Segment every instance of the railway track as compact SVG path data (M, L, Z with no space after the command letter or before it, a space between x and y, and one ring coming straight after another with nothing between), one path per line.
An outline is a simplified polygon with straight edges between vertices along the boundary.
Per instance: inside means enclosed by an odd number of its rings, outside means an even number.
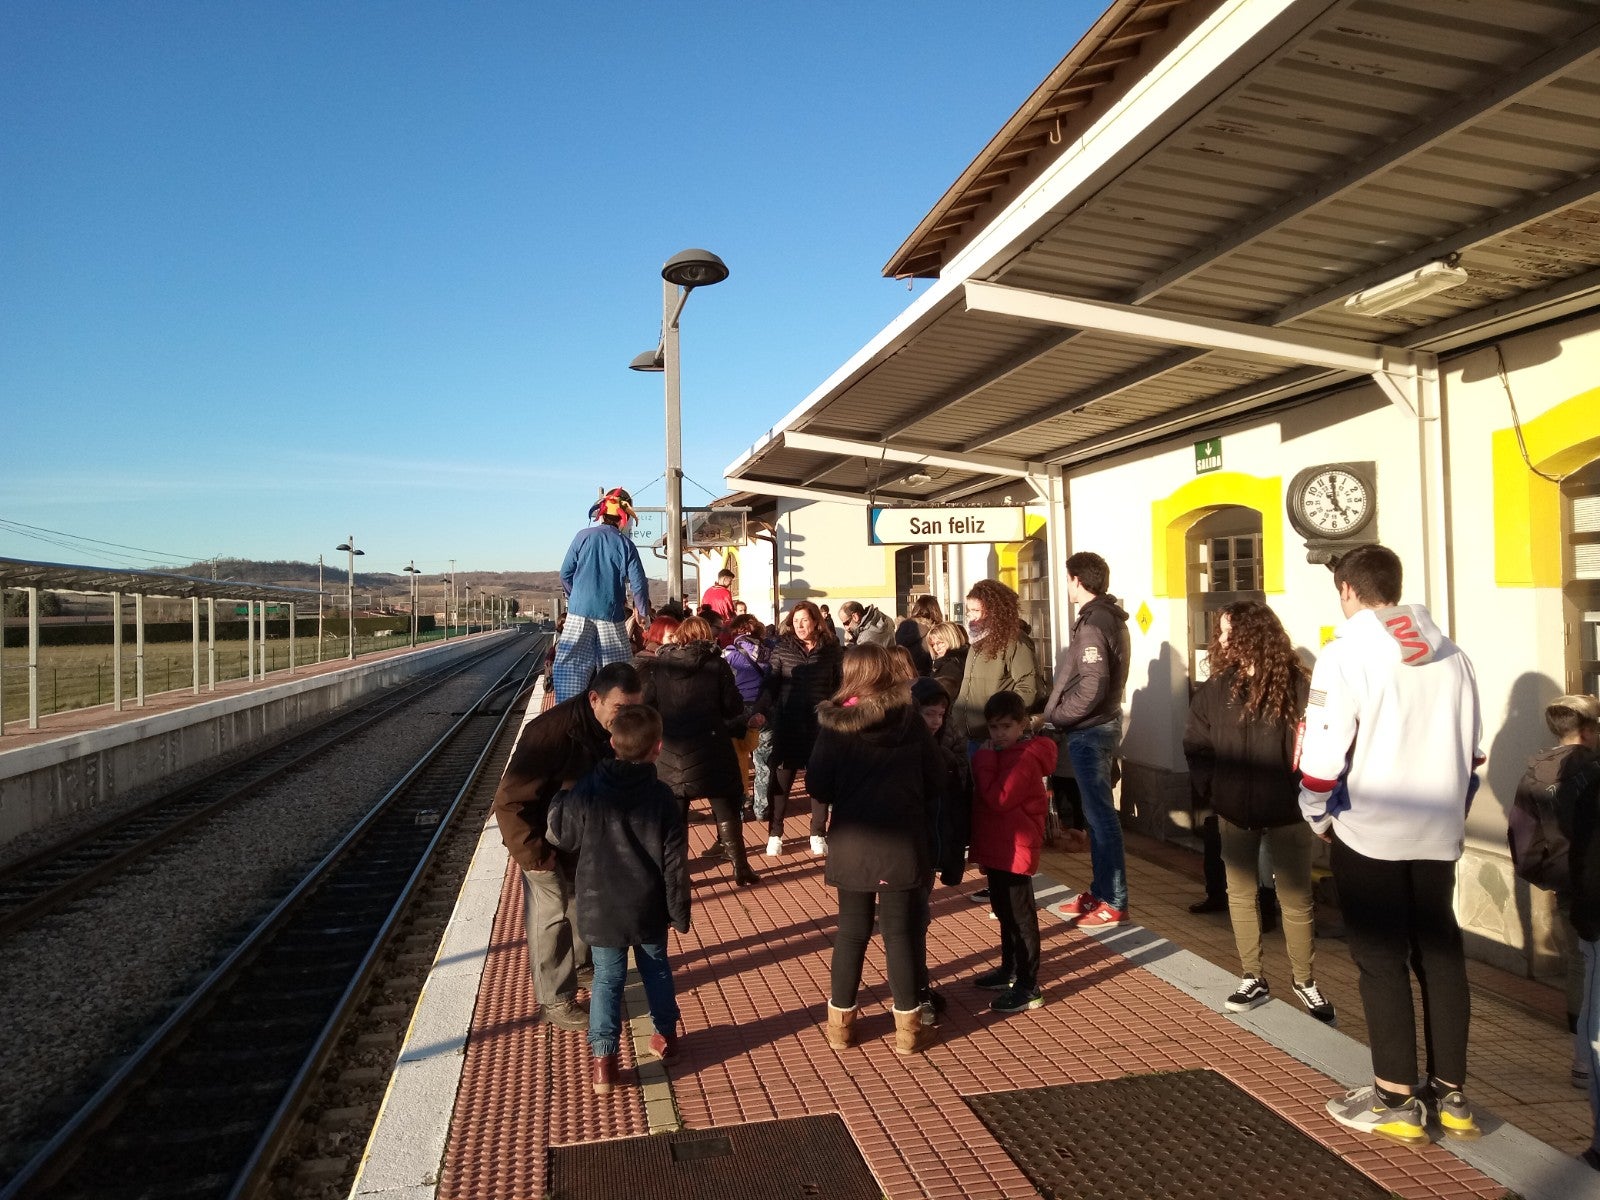
M430 859L463 809L488 764L503 761L516 730L508 725L518 694L542 660L543 639L538 639L409 770L0 1191L0 1200L41 1197L103 1200L247 1196L263 1185L308 1090L316 1080L414 890L425 877Z
M492 642L481 651L381 695L356 710L344 712L244 760L236 762L0 870L0 940L21 931L242 801L287 773L300 768L505 648L503 642Z

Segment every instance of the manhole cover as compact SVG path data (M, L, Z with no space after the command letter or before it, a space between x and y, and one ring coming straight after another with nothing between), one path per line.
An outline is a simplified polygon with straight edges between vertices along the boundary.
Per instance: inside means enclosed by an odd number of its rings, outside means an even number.
M552 1148L549 1200L769 1200L881 1200L882 1193L840 1117L827 1115Z
M1233 1200L1384 1200L1390 1194L1226 1079L1209 1069L964 1097L967 1103L1047 1200L1112 1197L1122 1200L1226 1196Z

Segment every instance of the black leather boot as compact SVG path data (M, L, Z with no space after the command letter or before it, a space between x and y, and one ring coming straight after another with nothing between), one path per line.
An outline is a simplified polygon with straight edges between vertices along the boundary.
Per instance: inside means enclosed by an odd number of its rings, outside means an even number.
M718 830L722 845L727 848L729 859L732 863L734 880L738 886L749 886L757 882L759 877L749 865L742 832L742 821L736 820L718 822Z

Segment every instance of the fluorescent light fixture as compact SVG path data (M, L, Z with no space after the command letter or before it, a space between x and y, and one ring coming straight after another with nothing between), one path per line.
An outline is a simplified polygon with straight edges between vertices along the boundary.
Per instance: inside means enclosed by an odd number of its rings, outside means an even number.
M925 473L918 471L910 474L905 477L904 482L909 485L914 486L920 486L931 482L932 477Z
M1377 316L1461 285L1469 279L1468 272L1456 265L1453 258L1430 262L1412 271L1359 292L1347 298L1343 306L1347 311L1366 316Z

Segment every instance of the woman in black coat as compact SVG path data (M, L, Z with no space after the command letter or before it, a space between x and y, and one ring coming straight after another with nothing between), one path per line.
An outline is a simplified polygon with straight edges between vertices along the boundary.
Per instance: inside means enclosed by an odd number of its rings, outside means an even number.
M717 821L720 849L732 859L735 882L744 887L758 880L748 864L742 831L742 779L733 743L731 725L743 726L744 704L731 669L715 644L709 624L697 616L684 620L672 633L673 643L662 646L653 658L641 658L637 663L643 683L644 701L657 709L663 722L663 748L655 767L658 775L680 801L686 821L689 805L697 797L708 797Z
M818 708L820 730L806 770L811 795L833 808L825 881L838 890L839 915L832 962L827 1038L836 1050L851 1045L862 966L876 911L882 931L895 1019L897 1052L907 1055L925 1049L934 1036L931 1024L926 1026L918 992L926 977L926 948L923 918L923 886L932 867L932 824L945 780L938 752L907 684L898 679L888 654L880 646L860 645L845 650L840 690Z
M930 628L926 641L932 662L931 676L940 682L948 693L953 704L960 692L969 650L969 642L966 630L952 622L938 622Z
M767 855L781 855L786 804L798 770L806 765L817 735L817 706L833 694L840 682L840 647L832 628L812 601L800 601L790 610L769 659L769 673L754 711L775 724L770 769ZM812 798L810 849L815 856L826 853L826 806Z
M1239 600L1222 611L1208 655L1212 674L1193 696L1183 742L1198 810L1214 809L1217 814L1231 920L1243 971L1242 983L1224 1004L1231 1011L1247 1011L1272 998L1262 970L1261 925L1257 899L1258 865L1264 844L1272 867L1296 995L1314 1017L1332 1024L1336 1013L1315 984L1311 869L1317 840L1301 814L1295 755L1300 719L1306 708L1309 676L1276 615L1263 603Z

